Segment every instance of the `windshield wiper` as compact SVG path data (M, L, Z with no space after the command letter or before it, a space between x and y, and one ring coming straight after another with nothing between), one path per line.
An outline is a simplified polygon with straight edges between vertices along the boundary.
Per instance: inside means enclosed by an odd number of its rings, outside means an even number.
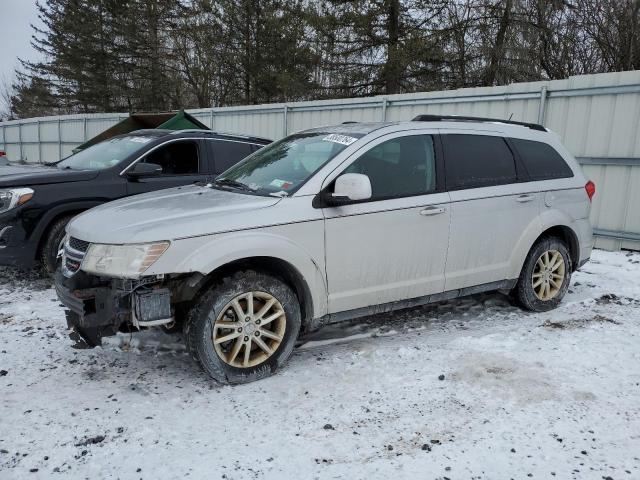
M215 179L214 183L219 185L233 187L231 188L235 188L246 191L254 192L255 190L243 183L233 180L225 178L222 179L216 180Z

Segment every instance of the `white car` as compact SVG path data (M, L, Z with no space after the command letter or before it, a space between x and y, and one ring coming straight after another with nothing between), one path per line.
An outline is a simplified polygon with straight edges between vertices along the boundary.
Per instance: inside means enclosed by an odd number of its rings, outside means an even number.
M422 115L407 123L354 123L317 128L293 134L254 153L219 176L214 183L163 190L115 201L81 214L68 225L61 270L55 280L60 299L68 308L68 324L89 345L99 344L101 336L153 326L183 327L187 348L213 378L222 383L243 383L270 375L288 359L299 334L326 324L490 290L510 291L524 308L541 312L556 307L568 289L571 274L588 260L592 247L592 229L589 221L590 201L596 189L555 134L538 125L496 120Z

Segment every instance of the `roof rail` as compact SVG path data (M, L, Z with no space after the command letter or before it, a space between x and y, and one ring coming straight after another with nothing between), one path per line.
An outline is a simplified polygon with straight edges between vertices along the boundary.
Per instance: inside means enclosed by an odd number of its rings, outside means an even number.
M197 129L193 128L194 129L185 129L171 130L169 134L174 135L175 135L183 133L198 133L213 134L217 134L217 132L210 130L201 129Z
M499 119L480 117L449 115L441 115L421 114L412 119L412 121L459 121L482 122L494 122L521 126L540 131L547 131L545 127L539 124L514 121Z
M171 135L178 135L184 133L194 133L211 135L232 137L264 142L272 143L274 141L267 138L241 134L229 132L223 132L210 130L198 129L184 129L180 130L174 130L169 133Z

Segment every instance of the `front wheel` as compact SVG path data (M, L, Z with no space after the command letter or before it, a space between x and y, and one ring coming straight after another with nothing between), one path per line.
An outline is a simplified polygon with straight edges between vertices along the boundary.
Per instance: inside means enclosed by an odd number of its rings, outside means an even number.
M300 306L297 297L288 285L275 277L254 271L241 271L223 279L222 283L212 287L191 309L184 328L186 346L208 374L220 383L229 384L248 383L268 376L275 372L291 355L301 324Z
M548 237L540 240L532 247L526 259L517 284L515 288L515 294L520 304L526 309L539 312L546 311L556 308L568 290L572 269L572 263L568 248L564 241L555 237Z
M65 216L55 221L50 227L46 235L40 254L41 264L45 274L49 275L53 275L59 263L58 254L62 248L65 235L65 228L73 216Z

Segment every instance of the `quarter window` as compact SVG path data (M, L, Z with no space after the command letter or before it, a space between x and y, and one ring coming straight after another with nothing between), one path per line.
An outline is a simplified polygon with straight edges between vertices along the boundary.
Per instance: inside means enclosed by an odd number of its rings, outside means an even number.
M374 147L365 153L347 168L343 173L360 173L369 176L372 188L372 195L371 200L379 200L388 198L418 195L433 192L436 186L436 177L434 145L432 135L414 135L395 138L382 143Z
M541 142L511 138L512 141L521 158L531 181L572 177L573 173L564 160L556 150L548 144Z
M503 138L498 136L471 135L465 134L448 134L442 136L445 150L446 185L449 190L474 188L515 183L517 179L516 168L513 154Z
M150 153L144 158L143 162L148 163L156 164L162 167L162 175L176 175L197 174L199 170L198 149L197 143L193 141L180 141L169 143L158 148Z

